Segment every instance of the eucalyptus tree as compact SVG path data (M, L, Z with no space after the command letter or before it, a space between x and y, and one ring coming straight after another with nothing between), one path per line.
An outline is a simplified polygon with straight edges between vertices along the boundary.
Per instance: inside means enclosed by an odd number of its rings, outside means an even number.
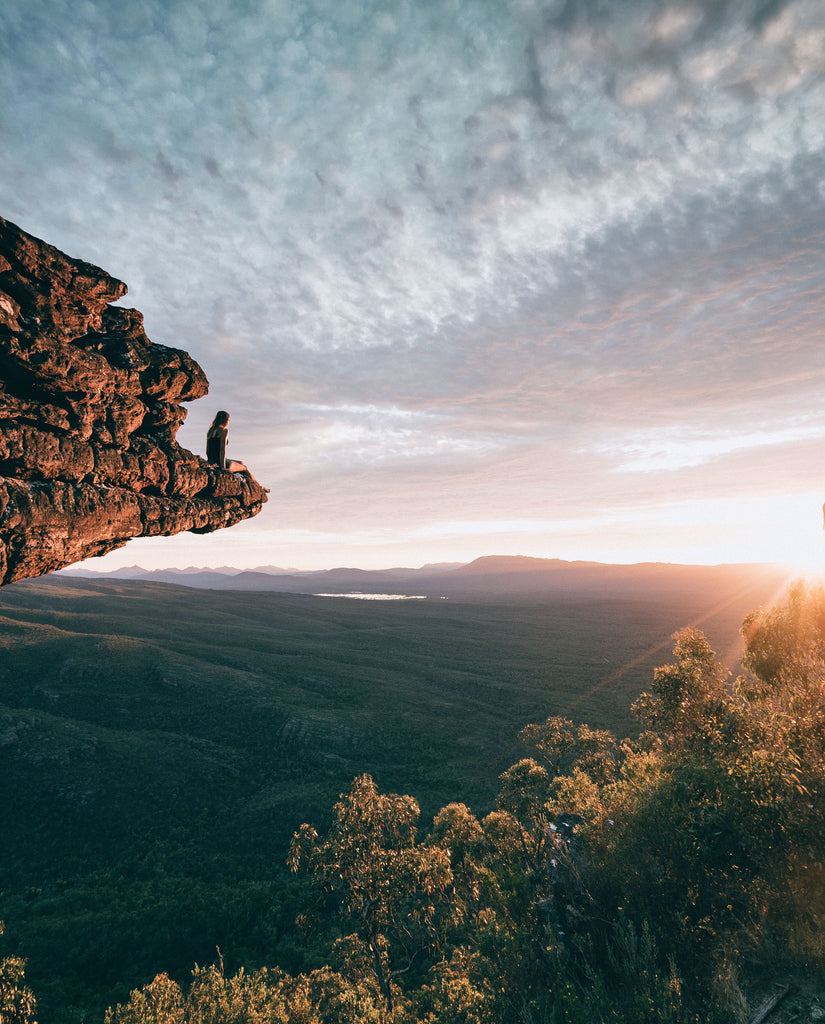
M455 897L449 852L438 845L417 842L419 806L411 796L379 793L373 779L367 773L358 777L334 807L332 826L322 838L313 826L304 823L293 839L287 864L295 871L305 865L322 889L337 898L339 911L353 931L339 943L349 969L356 973L370 970L390 1012L394 1009L398 979L412 969L417 960L441 945L447 927L461 915L461 901Z

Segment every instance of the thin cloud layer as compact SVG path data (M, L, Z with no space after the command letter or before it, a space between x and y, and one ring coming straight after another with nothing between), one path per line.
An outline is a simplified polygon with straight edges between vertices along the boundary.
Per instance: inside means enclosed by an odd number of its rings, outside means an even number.
M187 348L208 371L213 397L196 406L180 438L196 450L214 408L234 410L232 444L279 496L268 510L285 528L353 538L394 516L412 554L442 521L534 522L530 554L587 553L555 550L552 524L585 519L594 502L617 516L665 501L729 497L731 467L752 499L815 486L817 417L825 367L822 356L825 108L825 8L816 0L674 3L645 0L516 0L512 3L321 0L86 0L7 0L0 10L0 212L26 229L124 279L153 339ZM278 544L257 520L262 545Z

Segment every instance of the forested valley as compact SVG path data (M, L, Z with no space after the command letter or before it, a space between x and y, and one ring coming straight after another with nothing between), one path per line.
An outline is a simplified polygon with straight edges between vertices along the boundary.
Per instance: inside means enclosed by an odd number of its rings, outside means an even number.
M571 624L552 637L548 617L504 616L501 607L454 612L449 631L438 635L429 609L370 611L337 606L322 644L313 619L314 658L336 648L336 672L304 657L310 648L247 634L242 666L212 627L212 650L198 631L215 609L190 607L190 622L166 620L170 638L158 663L158 604L164 588L121 586L132 625L103 636L99 603L112 600L95 588L64 585L66 602L57 622L54 595L27 584L2 609L6 659L2 675L3 841L1 1019L8 1022L104 1020L111 1024L211 1021L504 1024L508 1022L731 1022L744 1020L775 979L820 978L825 967L825 592L796 585L779 601L744 616L742 661L730 672L698 627L678 630L670 651L637 632L630 650L621 640L641 609L581 603L570 615L591 617L592 680L612 680L609 689L580 677L568 692L561 684L586 659L569 647L557 668L534 676L523 645L526 634L558 655ZM274 600L282 620L308 630L313 598ZM255 673L271 674L273 643L280 648L277 702ZM686 608L660 604L651 632ZM409 674L381 691L376 681L404 663ZM131 683L117 687L100 666L111 662ZM462 653L455 638L473 619L472 641ZM342 645L351 644L350 678L338 663ZM417 769L405 745L412 736L420 750ZM196 686L191 670L196 651L204 667ZM140 601L152 607L142 639ZM71 972L59 962L75 944ZM521 645L512 640L515 618L521 622ZM341 795L324 805L331 784Z

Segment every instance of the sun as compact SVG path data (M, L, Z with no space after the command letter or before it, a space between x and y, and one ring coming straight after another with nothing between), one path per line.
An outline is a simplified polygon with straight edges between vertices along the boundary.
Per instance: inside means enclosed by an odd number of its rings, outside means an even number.
M781 561L788 567L791 574L808 582L825 584L825 551L811 552L801 550L795 555L791 555Z
M822 495L806 494L773 499L764 503L762 507L763 536L761 541L764 545L765 555L761 560L786 564L793 574L812 582L825 582L825 530L823 526Z
M698 500L684 503L668 510L666 527L673 542L668 560L698 562L706 564L763 563L787 566L790 576L825 583L825 535L822 504L825 493L801 493ZM665 526L665 518L660 510L659 525Z

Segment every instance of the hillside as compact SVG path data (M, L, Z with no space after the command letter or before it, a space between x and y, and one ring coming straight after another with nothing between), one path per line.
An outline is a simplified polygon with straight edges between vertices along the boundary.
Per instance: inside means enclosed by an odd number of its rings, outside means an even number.
M7 922L5 945L29 957L28 977L41 998L41 1024L95 1015L161 970L184 974L194 962L211 962L219 945L229 966L277 961L287 967L301 963L292 932L296 883L283 869L288 839L302 820L324 823L335 800L357 773L371 772L381 789L412 793L421 803L424 825L443 804L460 799L481 815L492 808L500 773L524 754L516 734L524 724L557 713L622 733L637 729L628 706L650 681L652 668L670 657L670 633L688 623L700 623L721 655L735 657L742 614L773 597L776 573L737 582L736 574L690 574L691 587L657 569L646 585L599 592L592 580L554 595L457 599L402 602L361 602L290 594L199 590L167 584L55 577L5 587L0 595L0 762L6 784L0 794L0 916ZM58 1013L69 1002L82 1009Z

